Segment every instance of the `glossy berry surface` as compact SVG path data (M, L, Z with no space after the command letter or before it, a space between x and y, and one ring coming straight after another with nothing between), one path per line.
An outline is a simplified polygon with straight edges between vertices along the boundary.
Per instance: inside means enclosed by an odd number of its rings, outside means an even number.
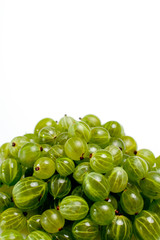
M99 232L98 225L94 223L91 219L87 218L86 219L82 219L84 220L78 222L73 225L72 230L73 235L76 240L96 240Z
M104 226L102 225L109 225L111 223L115 216L115 210L112 205L112 204L109 203L105 201L99 201L95 202L91 207L90 210L90 214L91 218L96 224Z
M41 224L44 230L49 233L54 233L60 231L63 227L65 223L65 221L63 217L58 210L53 209L49 209L45 211L44 211L41 217Z
M39 158L34 164L34 168L33 166L34 172L34 176L39 179L47 179L51 177L55 172L56 167L54 162L51 158L45 157L41 157L43 158Z
M87 214L89 210L89 207L86 201L81 197L72 195L73 196L68 196L63 199L60 204L60 212L65 219L73 221L83 219Z

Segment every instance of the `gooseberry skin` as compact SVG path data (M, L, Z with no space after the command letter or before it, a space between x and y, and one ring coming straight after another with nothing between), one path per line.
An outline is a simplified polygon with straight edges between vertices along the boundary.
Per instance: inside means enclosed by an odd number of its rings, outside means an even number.
M109 182L105 176L99 173L91 172L87 174L86 175L83 181L82 187L85 194L90 200L95 201L105 200L108 196L110 191L110 186Z
M22 175L22 168L19 162L16 162L18 161L12 158L10 158L6 159L6 160L2 162L0 169L1 181L5 184L11 186L12 186L17 183L20 179Z
M49 155L51 159L52 158L54 160L57 158L63 157L65 154L64 150L64 146L62 145L55 145L52 147L51 148L49 151Z
M116 215L111 224L107 227L106 232L106 238L104 239L117 240L130 240L132 235L132 224L130 220L126 217L121 215Z
M41 224L44 230L49 233L54 233L60 231L63 227L65 223L65 221L63 217L58 210L53 209L49 209L45 211L44 211L42 215L41 216Z
M64 177L68 176L73 173L75 168L75 164L73 160L69 158L65 157L61 157L63 158L57 158L56 161L56 168L57 172L61 175L59 176L64 176Z
M144 159L148 164L150 169L152 168L156 160L155 161L155 156L154 155L150 150L146 149L141 149L139 150L138 150L136 155Z
M73 178L80 184L82 184L85 176L86 174L91 172L93 171L91 167L89 162L82 162L84 163L80 163L75 169L73 174Z
M134 155L135 153L136 151L137 153L137 144L135 140L130 136L123 136L122 139L123 143L124 142L126 150L125 151L126 154L130 155Z
M105 128L109 131L111 137L120 137L124 136L124 130L122 126L116 121L109 121L102 126Z
M111 154L113 157L114 162L114 166L116 166L121 165L123 158L123 154L122 150L118 147L113 145L110 145L106 147L105 150L106 150L111 153Z
M45 119L41 119L36 125L34 130L34 134L37 135L38 135L39 132L42 128L47 127L53 127L57 128L59 126L57 124L53 119L49 118L43 118Z
M94 154L93 152L91 159L90 157L90 165L92 169L96 172L101 173L106 173L111 171L114 167L114 159L111 153L108 151L104 149L99 149L101 150L97 150Z
M66 141L70 138L68 132L62 132L59 134L58 135L56 139L55 142L57 145L64 145Z
M47 144L41 144L41 151L42 149L41 153L41 157L50 157L49 152L52 147L51 145Z
M14 158L18 158L18 153L20 148L25 144L29 142L27 137L23 136L20 136L13 138L11 142L9 144L9 150L11 154Z
M78 240L96 240L99 233L98 225L95 223L89 218L86 218L78 222L76 222L74 223L72 229L72 233L75 239Z
M149 208L149 210L155 213L160 216L160 199L156 200L154 200L150 203Z
M59 133L57 129L53 127L45 127L41 129L38 134L39 141L40 143L49 144L54 144L55 142L55 140L57 136Z
M71 195L73 195L83 197L84 195L84 193L81 185L80 185L76 187L75 187L71 193Z
M91 129L91 135L90 142L88 143L93 143L98 145L102 148L106 147L109 143L110 139L110 135L108 131L109 130L104 129L106 128L100 127L94 127L92 128Z
M89 115L85 115L81 120L81 121L85 122L91 127L96 127L101 126L101 122L99 118L96 116L92 114L87 114Z
M141 195L136 191L130 190L132 189L126 188L128 189L124 190L122 194L121 193L120 202L122 207L125 212L130 215L134 215L140 213L142 210L144 205L144 201Z
M41 223L41 215L34 215L30 217L27 221L27 228L29 232L30 233L37 230L42 230L43 229Z
M71 124L68 129L68 133L70 137L78 137L82 138L87 142L89 142L91 135L91 130L87 123L83 122L75 122Z
M37 160L36 161L34 164L34 176L38 178L39 179L47 179L51 177L55 172L55 168L56 168L54 161L50 158L46 157L42 157Z
M89 207L87 203L82 197L73 195L71 195L62 199L61 204L60 202L59 210L62 216L67 220L69 220L74 221L83 219L87 214L89 210Z
M11 199L8 194L1 192L0 193L0 213L1 213L8 208L11 202Z
M110 184L110 188L111 192L116 193L122 192L126 187L128 182L128 176L126 172L123 168L119 167L115 167L110 174L108 179Z
M150 173L149 171L145 178L140 181L140 187L142 191L145 196L151 199L159 199L160 197L160 173L159 173L155 171L151 171Z
M23 237L22 236L18 231L14 230L8 230L4 231L2 234L1 232L1 236L0 239L3 240L23 240Z
M68 194L70 192L71 188L71 182L69 178L67 177L59 176L61 175L58 174L54 175L51 179L49 183L49 190L50 194L54 197L54 199L58 198L62 198Z
M110 145L115 146L119 148L120 148L120 149L124 154L126 149L126 148L124 143L122 139L121 138L111 137L109 144Z
M73 160L77 160L78 161L83 159L87 153L88 147L87 148L87 143L82 139L78 137L72 137L68 139L65 144L64 147L65 152L67 156L68 157Z
M88 144L88 155L92 154L98 150L102 148L99 146L99 145L91 143L92 144Z
M18 156L20 163L24 166L29 167L33 167L33 166L35 162L41 155L41 146L35 143L28 143L21 147L21 149L19 151Z
M9 155L11 155L9 149L9 143L3 143L5 144L1 145L0 150L0 163L4 160L12 156Z
M73 238L72 234L69 230L65 229L62 229L62 230L56 233L52 234L52 240L73 240Z
M22 179L18 182L16 184L13 188L13 199L15 204L19 209L28 210L33 210L37 208L42 205L46 198L48 190L48 186L47 183L42 180L38 179L37 179L34 177L27 177L23 179Z
M77 121L75 120L71 117L66 115L59 120L59 124L58 124L61 130L64 131L68 131L69 126L73 123Z
M107 225L109 225L111 223L115 216L115 211L112 205L112 204L109 203L105 201L99 201L95 202L91 207L90 210L90 215L92 220L97 224L102 226Z
M3 231L10 229L17 230L17 231L21 231L24 227L26 224L26 219L21 210L17 208L9 208L4 211L4 212L0 214L0 229Z
M26 138L27 136L28 142L35 143L39 143L39 141L38 136L32 133L29 133L24 135Z
M34 231L29 234L26 239L27 240L41 240L39 239L44 240L51 240L53 239L49 236L50 235L42 231L36 230L38 231Z
M155 240L160 239L160 220L159 216L151 211L149 211L143 210L141 213L136 216L133 226L135 235L138 239L143 240Z
M125 171L127 172L129 180L132 182L138 182L146 176L148 172L148 165L145 160L139 157L135 156L131 156L127 158L123 165Z
M104 200L106 201L111 204L112 204L113 208L116 210L118 207L118 203L115 197L110 194L109 194L108 198Z

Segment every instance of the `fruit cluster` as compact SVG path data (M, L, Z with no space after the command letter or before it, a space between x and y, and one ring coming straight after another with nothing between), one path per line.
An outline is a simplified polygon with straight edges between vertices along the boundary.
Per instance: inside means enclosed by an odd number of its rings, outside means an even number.
M27 240L112 240L128 240L132 239L147 240L160 240L160 157L155 158L154 154L149 149L142 149L138 150L136 141L130 136L125 135L123 127L117 121L110 121L103 124L97 116L93 115L86 115L78 121L66 115L57 122L50 118L46 118L39 121L35 127L34 132L16 137L9 143L3 144L0 149L0 226L1 232L0 240L23 240L25 235Z

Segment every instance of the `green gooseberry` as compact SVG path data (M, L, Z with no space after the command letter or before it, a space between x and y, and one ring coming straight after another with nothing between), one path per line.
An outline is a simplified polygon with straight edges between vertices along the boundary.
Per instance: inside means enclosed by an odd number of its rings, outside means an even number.
M62 158L57 158L56 161L56 168L57 172L61 175L59 176L63 176L65 177L73 173L75 168L75 164L73 160L69 158L65 157L60 157Z
M89 142L91 135L91 130L87 123L80 121L82 122L74 122L70 125L68 129L68 133L70 137L78 137L82 138L87 142Z
M72 229L72 233L75 239L78 240L97 240L98 234L99 234L99 230L98 225L89 218L86 218L78 222L76 222L74 223Z
M0 169L1 181L5 184L11 186L17 183L20 179L22 175L22 168L19 162L16 162L18 161L12 158L9 158L7 159L6 160L2 162Z
M89 210L89 207L86 201L86 200L79 196L71 195L62 199L61 204L60 202L59 210L61 214L65 219L73 221L78 220L80 220L84 218L87 214Z
M20 231L25 227L27 219L26 221L26 219L23 213L20 209L12 207L13 208L9 208L4 211L0 214L0 229L3 231L11 229L15 230Z
M59 120L59 124L58 124L61 130L64 131L68 131L69 126L73 123L77 121L75 120L71 117L66 115Z
M128 214L131 215L135 215L139 214L142 210L144 206L144 201L141 195L138 191L130 190L132 189L128 188L126 189L125 189L121 195L120 200L121 205L123 210Z
M118 166L121 165L123 158L123 154L122 150L118 147L113 145L110 145L105 148L108 152L110 152L113 157L114 161L114 166Z
M42 215L41 216L41 224L44 230L49 233L54 233L60 231L63 227L65 223L65 221L63 217L59 211L55 209L49 209L45 211L44 211Z
M64 146L62 145L54 145L54 147L53 145L49 151L49 155L51 159L52 158L54 160L57 158L63 157L65 154L64 150Z
M70 138L68 132L62 132L59 134L58 135L56 139L55 142L57 145L64 145L66 141Z
M3 240L23 240L23 238L21 234L16 230L7 230L2 233L1 234L0 239Z
M160 197L160 173L155 171L150 171L152 172L148 172L148 173L140 182L140 187L142 191L143 194L147 197L151 199L159 199Z
M67 177L59 176L61 175L58 174L54 175L51 179L49 183L49 189L50 193L54 198L54 199L58 198L62 198L68 194L70 192L71 188L71 182L69 178Z
M16 184L13 188L13 199L15 204L19 209L28 210L32 210L36 209L40 206L42 205L46 198L48 190L48 186L47 183L42 180L38 179L37 179L34 177L27 177L22 179L18 182Z
M11 157L11 155L9 149L9 143L3 143L5 144L1 145L0 150L0 162L1 162L6 159L10 157Z
M82 139L78 137L72 137L68 139L65 144L64 147L65 152L67 156L68 157L73 160L78 160L76 161L83 160L87 155L87 149L88 151L87 143Z
M104 239L116 240L122 240L120 239L130 240L132 235L132 224L130 220L125 216L121 215L116 215L111 224L106 228L106 238Z
M27 228L29 232L29 233L37 230L42 230L43 229L41 223L41 215L34 215L30 217L27 221Z
M41 151L42 149L41 153L41 157L50 157L49 152L51 148L51 145L47 144L41 144Z
M89 162L82 162L84 163L80 163L75 169L73 174L73 178L80 184L84 183L83 182L83 180L86 174L92 171L93 171L91 167Z
M111 145L118 147L124 154L126 149L126 148L124 143L122 139L121 138L111 137L109 144L110 145Z
M56 233L52 234L52 240L73 240L73 238L72 234L69 230L65 229L62 229L62 230Z
M101 122L100 119L96 116L91 114L87 114L89 115L85 115L82 119L81 117L81 121L83 121L87 123L90 127L96 127L101 126Z
M24 166L29 167L33 167L34 164L37 159L40 158L41 154L41 153L43 150L41 146L35 143L28 143L24 145L23 145L19 151L18 156L20 163Z
M0 213L1 213L8 208L9 208L11 202L11 198L8 194L1 192L0 193Z
M39 179L47 179L51 177L55 172L55 166L56 168L54 161L50 158L46 157L42 157L42 158L37 159L35 163L34 164L34 176Z
M133 225L134 231L136 238L145 240L152 239L160 239L160 220L159 216L155 213L151 211L149 211L143 210L141 213L136 216L135 220Z
M27 240L52 240L52 239L49 234L48 234L43 231L36 230L38 231L34 231L29 234L26 239Z
M9 150L11 154L14 158L18 158L18 153L21 147L27 143L29 142L28 138L24 136L20 136L13 138L11 142L9 144Z
M111 137L120 137L124 136L124 130L120 123L119 123L116 121L109 121L102 126L107 129L109 132Z
M90 211L90 215L92 220L97 224L102 226L107 225L109 225L111 223L115 216L115 210L111 203L109 203L105 201L98 201L96 202L91 206Z
M91 173L86 174L83 181L82 187L85 194L90 200L95 201L105 200L108 196L110 191L110 185L108 179L103 175L99 173L93 172L89 172Z
M101 150L98 150L94 153L92 155L90 159L90 165L92 169L96 172L101 173L106 173L111 171L114 167L114 159L111 153L108 151L104 149L99 149Z
M111 204L112 204L112 205L116 211L117 207L118 209L118 203L116 199L113 195L109 194L108 198L104 200L106 201Z
M47 127L53 127L57 128L58 126L56 122L57 121L52 120L54 119L48 118L43 118L45 119L41 119L37 124L35 127L34 132L35 135L38 135L39 132L42 128Z
M39 140L37 135L33 133L28 133L23 136L27 137L28 141L28 142L35 143L39 143Z
M106 129L102 127L95 127L91 128L91 134L90 143L93 143L98 145L102 148L105 148L109 143L110 139L110 135L107 129Z
M54 144L55 142L55 140L57 136L59 133L59 131L54 127L45 127L41 129L38 134L39 141L40 143L49 144Z
M140 157L145 160L148 164L150 169L151 169L156 161L155 158L154 154L149 150L147 149L141 149L139 150L138 150L136 155Z
M135 183L138 182L146 176L148 172L148 166L147 162L143 159L139 157L135 156L131 156L127 158L123 165L124 170L127 172L128 176L128 177L130 181Z
M130 136L122 136L122 141L124 142L126 150L125 151L126 154L131 155L135 155L137 152L137 144L135 140L135 139Z
M123 168L119 167L115 167L110 174L108 178L110 184L110 188L111 192L116 193L118 193L122 191L126 188L128 181L128 176L126 172Z
M158 200L154 200L150 203L149 207L149 210L155 213L160 216L160 199L156 199Z

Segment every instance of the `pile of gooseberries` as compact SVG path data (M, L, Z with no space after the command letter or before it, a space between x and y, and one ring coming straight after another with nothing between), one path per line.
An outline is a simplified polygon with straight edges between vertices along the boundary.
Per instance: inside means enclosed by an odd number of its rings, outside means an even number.
M137 144L134 138L125 134L124 130L121 124L116 121L109 121L103 124L97 116L89 114L77 120L66 115L57 122L50 118L45 118L39 121L35 127L34 133L28 133L22 136L17 136L8 143L4 143L0 148L0 222L1 240L109 240L160 240L160 156L156 158L150 149L138 149Z

